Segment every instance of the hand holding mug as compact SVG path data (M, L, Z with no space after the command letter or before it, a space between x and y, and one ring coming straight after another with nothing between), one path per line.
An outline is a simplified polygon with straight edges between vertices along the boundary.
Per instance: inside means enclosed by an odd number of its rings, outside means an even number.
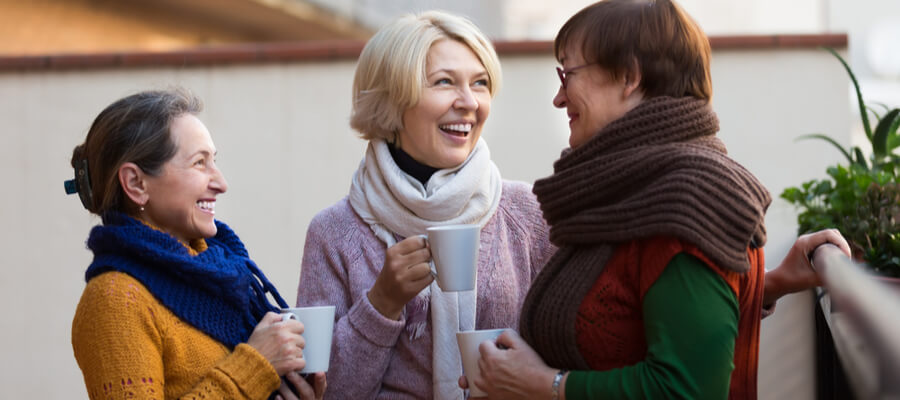
M494 341L482 341L479 346L480 357L477 362L479 371L479 375L467 382L471 392L473 385L478 387L492 399L551 398L551 389L553 380L558 370L548 367L540 357L515 331L506 330Z
M289 319L285 320L283 316L273 312L268 312L255 328L248 339L247 343L259 352L275 369L280 377L291 371L304 369L306 363L303 357L303 349L305 345L305 341L302 335L305 326L299 321Z
M441 290L445 292L465 291L474 290L477 278L477 262L480 239L480 226L472 224L459 224L432 227L427 229L427 241L431 251L434 269L433 273Z
M325 306L317 306L290 308L283 310L282 316L285 320L294 319L302 323L304 328L302 334L305 343L303 355L305 366L301 369L297 369L296 372L307 374L328 371L333 333L335 306L327 305Z
M327 386L326 377L324 372L319 372L304 377L304 375L296 372L291 372L284 376L286 381L282 382L281 386L278 390L278 394L274 400L322 400Z
M384 265L375 282L367 295L373 306L384 316L391 319L398 320L406 304L433 281L429 264L431 253L425 240L418 236L411 236L388 248L386 252Z

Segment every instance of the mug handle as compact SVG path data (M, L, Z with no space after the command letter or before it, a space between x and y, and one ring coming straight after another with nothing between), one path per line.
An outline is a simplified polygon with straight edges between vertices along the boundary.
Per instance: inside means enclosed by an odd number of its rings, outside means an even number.
M284 322L290 320L298 320L298 319L295 314L294 314L290 312L285 312L281 313L282 318L280 322Z
M430 272L433 278L437 279L438 275L437 274L436 268L434 264L433 257L430 261L429 259ZM419 234L418 236L422 238L426 243L427 244L428 243L428 239L427 235L423 234Z

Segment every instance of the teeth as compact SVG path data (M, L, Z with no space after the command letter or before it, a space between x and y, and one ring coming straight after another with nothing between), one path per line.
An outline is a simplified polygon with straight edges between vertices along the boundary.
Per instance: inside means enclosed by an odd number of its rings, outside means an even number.
M204 210L209 211L214 213L215 206L215 202L213 201L198 201L197 203L198 207Z
M444 130L454 131L468 133L472 128L472 123L466 123L464 124L455 124L441 125L440 128Z

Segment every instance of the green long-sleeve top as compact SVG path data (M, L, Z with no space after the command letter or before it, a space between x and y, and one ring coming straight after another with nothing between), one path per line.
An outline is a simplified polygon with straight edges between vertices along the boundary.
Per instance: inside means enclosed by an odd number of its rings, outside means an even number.
M728 397L731 376L734 366L735 341L738 334L739 312L738 298L727 281L697 257L679 252L666 266L658 278L644 295L641 305L644 331L647 348L645 358L633 365L602 371L573 371L568 374L564 393L568 400L593 399L639 399L648 398L723 399Z

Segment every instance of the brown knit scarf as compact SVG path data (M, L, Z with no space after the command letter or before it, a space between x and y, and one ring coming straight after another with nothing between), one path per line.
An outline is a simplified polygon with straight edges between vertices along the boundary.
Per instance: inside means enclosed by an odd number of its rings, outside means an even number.
M585 144L575 149L566 150L554 165L554 175L535 182L534 190L550 228L550 240L560 248L535 279L524 302L519 331L551 367L573 369L589 369L588 365L578 351L575 330L576 313L584 297L599 277L617 244L636 239L662 235L678 237L696 246L718 266L743 273L750 267L746 252L748 245L761 246L765 243L764 214L771 200L769 193L751 173L727 156L725 146L715 135L718 130L718 119L706 101L690 98L657 97L647 100L603 129Z

